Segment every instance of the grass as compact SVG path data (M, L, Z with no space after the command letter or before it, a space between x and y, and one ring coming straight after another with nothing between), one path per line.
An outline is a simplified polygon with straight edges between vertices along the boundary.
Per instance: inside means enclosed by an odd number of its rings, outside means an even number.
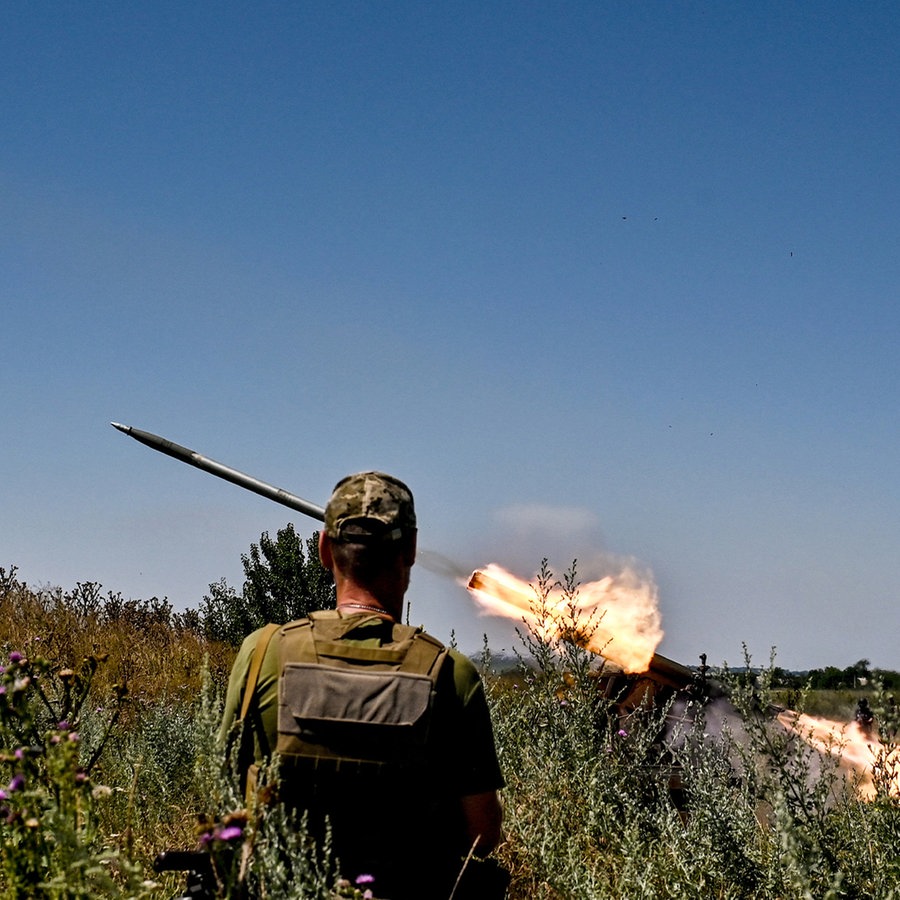
M888 786L895 774L886 758L874 802L860 802L836 768L779 727L765 710L780 699L767 680L721 674L742 727L713 739L708 736L710 708L696 703L673 736L674 708L661 703L626 716L597 687L604 674L597 658L570 643L539 640L523 631L519 668L496 675L487 646L482 661L503 771L506 839L496 856L511 873L510 900L572 898L900 898L900 805ZM68 591L27 588L11 571L0 570L0 786L0 898L171 897L183 884L183 875L155 874L150 862L163 848L202 848L223 896L320 898L363 897L378 887L341 880L327 846L313 846L277 804L244 809L215 741L223 688L234 650L203 638L162 601L125 601L90 584ZM839 692L833 697L805 696L806 711L848 719L860 692ZM883 733L891 742L898 732L897 712L877 688L870 695ZM563 587L575 596L575 570L562 577ZM556 582L545 565L541 591Z

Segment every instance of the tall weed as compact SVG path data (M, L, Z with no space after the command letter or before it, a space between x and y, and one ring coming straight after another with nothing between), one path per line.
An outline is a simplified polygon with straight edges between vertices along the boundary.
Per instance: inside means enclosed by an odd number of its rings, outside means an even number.
M562 638L545 639L523 630L519 670L512 679L491 673L490 654L483 654L498 744L506 777L505 816L508 838L499 853L512 872L511 898L755 898L898 897L900 806L889 785L897 759L887 751L882 763L884 785L874 802L862 803L830 755L818 753L778 723L772 712L772 663L759 679L721 672L731 698L706 704L696 696L678 713L666 703L635 709L624 720L599 686L605 674L574 640L585 626L553 611L547 597L555 585L573 600L578 587L574 567L557 583L544 563L539 576L532 612L553 627L536 629L537 634L561 634ZM896 735L897 717L886 698L876 714L895 729L883 739Z

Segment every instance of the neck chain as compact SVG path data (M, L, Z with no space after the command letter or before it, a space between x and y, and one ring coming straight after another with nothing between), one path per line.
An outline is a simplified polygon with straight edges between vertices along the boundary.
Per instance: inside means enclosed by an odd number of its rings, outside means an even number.
M340 608L347 607L364 610L384 615L392 618L388 612L382 608L372 605L354 602L346 602L342 604Z

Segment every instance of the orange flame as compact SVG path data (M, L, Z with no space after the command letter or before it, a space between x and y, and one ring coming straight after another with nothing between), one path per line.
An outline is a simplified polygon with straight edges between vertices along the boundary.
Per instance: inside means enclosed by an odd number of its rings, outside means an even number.
M799 736L815 749L821 752L827 752L840 759L841 765L859 775L858 791L863 799L869 800L875 797L874 772L877 765L891 775L890 793L900 798L900 748L886 747L876 736L867 734L862 730L857 722L844 723L789 711L778 713L777 719L786 728Z
M627 673L646 672L663 635L655 585L625 567L617 576L608 576L597 581L581 584L572 600L559 588L552 589L546 601L547 616L540 616L537 609L539 596L536 582L526 583L494 563L474 572L466 586L484 613L523 621L532 632L542 639L550 640L565 637L617 664Z

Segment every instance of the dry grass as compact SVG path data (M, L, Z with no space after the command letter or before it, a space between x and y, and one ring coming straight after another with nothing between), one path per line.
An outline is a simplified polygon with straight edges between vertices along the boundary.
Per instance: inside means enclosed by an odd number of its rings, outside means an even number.
M56 670L77 669L91 656L101 656L106 660L94 677L93 689L100 698L112 693L114 685L124 685L132 698L151 703L161 698L196 697L200 691L205 659L214 682L226 681L236 651L228 645L204 639L198 627L192 627L189 616L175 613L165 600L124 600L112 591L103 596L97 583L79 583L74 590L65 591L60 588L30 588L16 578L16 569L0 569L0 647L50 661Z

